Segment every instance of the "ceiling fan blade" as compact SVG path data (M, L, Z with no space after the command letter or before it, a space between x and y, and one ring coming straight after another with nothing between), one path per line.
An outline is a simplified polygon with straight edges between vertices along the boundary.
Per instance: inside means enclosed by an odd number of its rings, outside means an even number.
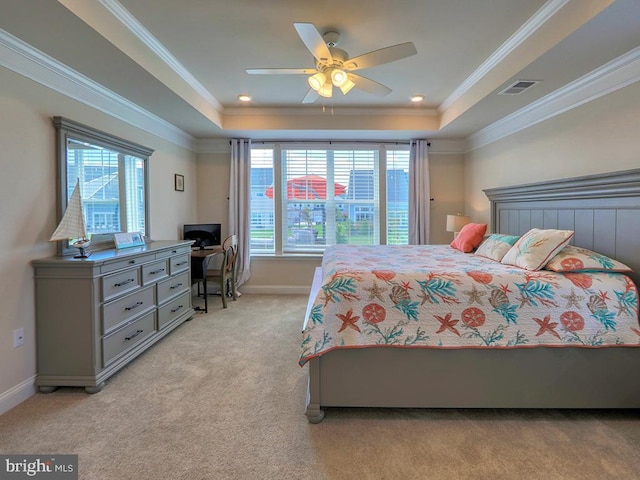
M355 85L355 87L363 91L379 96L384 96L390 93L391 89L379 83L365 77L350 73L349 72L348 76Z
M415 45L411 42L400 44L384 48L367 53L351 59L344 63L344 68L348 70L357 70L372 67L378 65L387 63L402 59L416 54L417 52Z
M319 94L314 90L310 89L302 101L303 104L312 103L313 103L319 98Z
M245 73L252 74L313 74L317 73L317 69L301 68L258 68L254 69L247 69Z
M332 56L322 36L314 25L310 23L294 23L294 26L298 34L305 45L317 60L326 63L332 63Z

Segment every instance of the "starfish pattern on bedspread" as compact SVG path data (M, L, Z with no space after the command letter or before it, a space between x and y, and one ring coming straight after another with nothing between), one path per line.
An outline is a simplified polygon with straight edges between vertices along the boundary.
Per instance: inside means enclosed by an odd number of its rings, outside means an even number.
M546 346L579 347L640 346L640 328L638 324L638 291L630 278L618 273L584 272L566 274L547 271L529 271L476 255L463 253L444 245L410 245L365 246L335 245L327 248L323 257L322 285L311 309L311 318L303 333L303 350L299 362L302 366L310 359L336 348L370 347L377 346L439 348L510 348Z

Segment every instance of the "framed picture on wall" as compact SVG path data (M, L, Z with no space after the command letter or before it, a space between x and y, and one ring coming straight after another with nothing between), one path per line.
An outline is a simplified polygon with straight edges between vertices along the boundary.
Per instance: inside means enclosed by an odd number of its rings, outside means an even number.
M175 174L174 178L175 186L175 190L178 191L184 191L184 176L180 174Z

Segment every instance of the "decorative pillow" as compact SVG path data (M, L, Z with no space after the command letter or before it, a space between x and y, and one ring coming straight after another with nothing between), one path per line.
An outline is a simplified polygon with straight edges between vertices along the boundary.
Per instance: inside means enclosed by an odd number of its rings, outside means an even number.
M538 270L545 266L572 238L574 231L568 230L540 229L534 228L525 233L508 251L502 259L500 263L512 265L529 270Z
M512 247L519 238L518 236L514 236L498 234L492 234L482 242L474 254L481 256L500 262L509 249Z
M547 263L545 269L557 272L599 271L621 272L622 273L632 272L632 269L626 265L618 261L587 249L570 245L566 245L560 252Z
M450 245L453 248L461 251L465 253L469 253L479 245L485 234L487 228L487 224L470 223L463 226L461 230Z

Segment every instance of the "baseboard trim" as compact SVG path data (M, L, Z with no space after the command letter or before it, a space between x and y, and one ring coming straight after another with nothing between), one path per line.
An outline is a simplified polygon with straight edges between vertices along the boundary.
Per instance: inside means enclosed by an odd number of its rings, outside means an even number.
M0 415L4 414L36 393L35 380L35 376L33 376L28 379L6 391L0 394Z
M298 286L276 285L252 285L250 286L242 286L238 289L244 294L260 294L301 295L308 295L310 292L310 286Z

